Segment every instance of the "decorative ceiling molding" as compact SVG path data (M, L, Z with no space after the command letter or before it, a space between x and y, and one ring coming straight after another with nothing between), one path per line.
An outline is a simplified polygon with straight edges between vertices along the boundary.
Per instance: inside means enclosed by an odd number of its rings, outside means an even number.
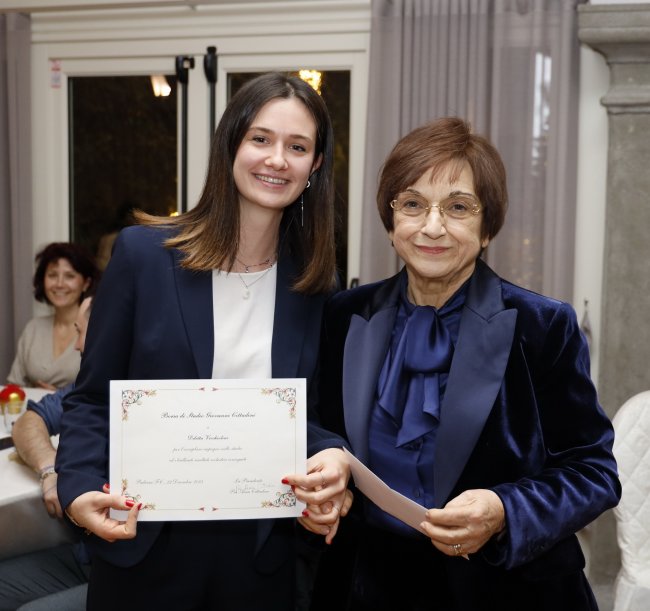
M604 56L610 68L610 89L601 101L610 114L650 114L650 4L640 5L579 5L578 10L579 24L578 35L581 42L593 48Z
M264 5L275 4L279 5L314 4L342 5L347 4L346 0L319 0L312 2L301 0L202 0L198 2L194 0L122 0L115 2L104 0L79 0L75 1L53 0L0 0L0 13L5 12L37 13L44 12L80 11L146 8L175 7L182 7L195 8L204 5L215 5L239 7L243 4L256 5ZM371 0L367 0L362 4L369 4Z

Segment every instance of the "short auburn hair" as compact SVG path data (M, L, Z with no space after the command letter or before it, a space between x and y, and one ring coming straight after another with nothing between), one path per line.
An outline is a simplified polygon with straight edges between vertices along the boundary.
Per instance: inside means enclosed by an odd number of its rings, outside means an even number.
M431 171L434 178L451 165L451 179L455 180L462 170L464 163L468 164L472 170L475 190L483 209L481 237L491 239L498 233L504 222L508 202L505 167L497 149L485 138L471 132L470 124L459 117L445 117L433 121L415 129L399 140L383 164L380 175L377 197L377 204L381 219L387 231L393 231L393 210L390 205L397 195L413 185L426 172Z

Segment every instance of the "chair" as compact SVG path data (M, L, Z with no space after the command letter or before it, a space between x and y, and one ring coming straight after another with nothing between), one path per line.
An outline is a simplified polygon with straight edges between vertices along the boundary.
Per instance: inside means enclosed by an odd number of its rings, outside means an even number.
M613 419L616 436L614 444L614 453L617 460L623 492L621 502L614 511L617 525L617 539L621 554L621 568L616 580L615 589L614 611L648 611L650 607L650 391L645 391L634 396L625 402Z

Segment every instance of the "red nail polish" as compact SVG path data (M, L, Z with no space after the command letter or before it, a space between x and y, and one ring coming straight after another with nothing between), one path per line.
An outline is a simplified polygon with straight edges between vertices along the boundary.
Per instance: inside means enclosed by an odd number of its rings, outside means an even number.
M130 508L134 506L135 505L134 501L133 501L129 499L125 501L126 506Z
M286 478L284 478L280 481L284 484L289 484L289 480Z
M307 511L306 509L302 511L302 515L305 517L309 517L310 513L309 515L308 509Z
M138 505L138 509L139 511L142 507L142 503L139 503Z

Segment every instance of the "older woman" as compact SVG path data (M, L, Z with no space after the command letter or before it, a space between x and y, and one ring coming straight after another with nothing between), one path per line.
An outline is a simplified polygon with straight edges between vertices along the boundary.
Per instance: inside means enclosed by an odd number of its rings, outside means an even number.
M48 245L36 255L36 269L33 280L35 299L52 307L52 314L33 318L29 321L20 337L16 355L7 379L9 383L55 390L74 381L79 370L80 362L79 354L74 348L77 337L75 323L80 305L85 296L92 293L99 276L99 272L91 256L77 244L56 242Z
M500 279L479 257L503 225L507 200L505 171L498 152L459 118L445 118L414 130L397 144L383 166L377 200L382 221L405 268L391 279L335 295L326 308L321 359L321 413L323 425L347 438L356 456L392 487L428 509L419 531L407 526L360 495L350 517L344 519L322 566L323 575L339 577L339 589L329 580L325 589L343 601L341 563L348 559L352 575L351 610L585 610L598 608L583 573L584 559L574 533L619 501L620 489L612 451L613 432L590 379L588 349L570 305L537 294Z

